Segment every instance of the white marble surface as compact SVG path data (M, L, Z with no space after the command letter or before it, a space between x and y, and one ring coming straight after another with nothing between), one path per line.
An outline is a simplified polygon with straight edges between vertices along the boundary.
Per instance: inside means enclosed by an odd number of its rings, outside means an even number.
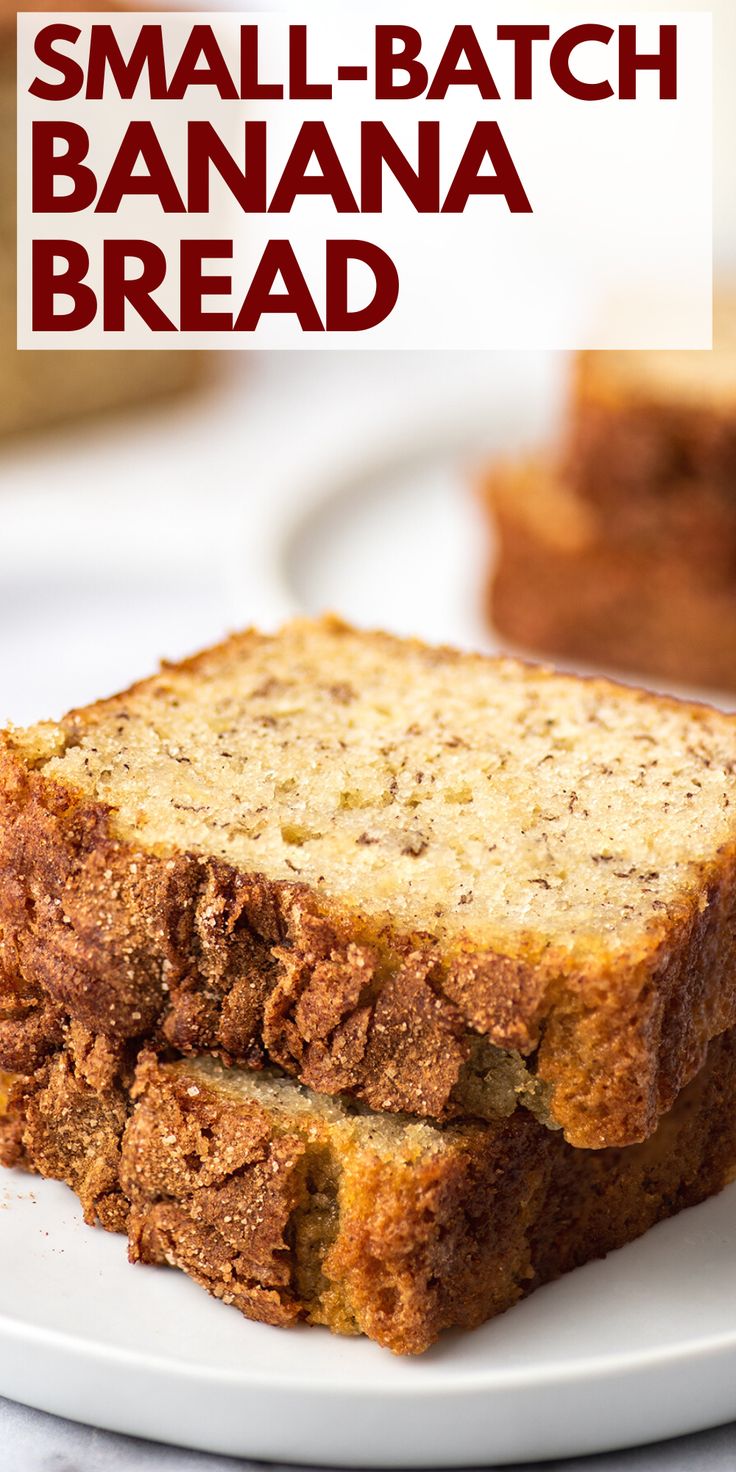
M11 1472L234 1472L238 1468L256 1468L265 1464L209 1456L123 1437L58 1419L0 1399L0 1466ZM736 1424L657 1446L571 1461L530 1465L516 1472L732 1472L736 1464Z

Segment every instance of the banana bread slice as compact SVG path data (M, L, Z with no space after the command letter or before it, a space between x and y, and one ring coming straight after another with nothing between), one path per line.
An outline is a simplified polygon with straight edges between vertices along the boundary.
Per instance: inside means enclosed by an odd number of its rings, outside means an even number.
M713 352L587 352L576 359L570 416L563 443L563 475L582 499L606 512L613 526L666 539L684 535L683 550L710 559L718 530L728 538L732 576L736 513L736 296L724 293L716 300Z
M736 719L613 685L363 632L326 620L298 621L272 637L248 632L56 724L7 732L0 743L0 1066L31 1072L68 1017L115 1040L137 1038L253 1064L271 1060L323 1094L350 1093L374 1109L437 1117L511 1114L520 1096L578 1146L624 1145L645 1138L704 1060L708 1040L736 1022Z
M717 690L736 690L736 581L733 564L736 541L736 518L730 539L718 519L699 520L697 526L672 528L673 503L646 528L645 503L638 497L633 504L640 522L635 530L629 517L610 516L574 491L558 467L539 458L496 467L484 480L483 497L493 519L496 553L489 583L488 606L493 627L517 646L534 653Z
M729 692L736 689L736 296L723 293L716 303L713 352L585 352L576 358L569 408L560 439L537 459L493 466L486 477L485 496L500 546L491 580L490 610L497 630L517 643L537 652Z
M522 1108L500 1124L465 1122L439 1126L401 1116L376 1115L351 1102L318 1096L283 1076L225 1067L210 1058L161 1063L151 1054L142 1056L130 1094L132 1113L123 1132L119 1076L102 1043L102 1058L91 1071L83 1041L17 1086L12 1101L17 1161L66 1180L84 1197L88 1217L129 1234L131 1260L177 1266L219 1298L254 1319L281 1326L304 1320L344 1334L364 1333L398 1354L420 1353L448 1327L474 1328L553 1278L632 1240L658 1221L719 1191L736 1169L736 1033L730 1032L711 1043L706 1064L647 1142L621 1150L576 1151Z

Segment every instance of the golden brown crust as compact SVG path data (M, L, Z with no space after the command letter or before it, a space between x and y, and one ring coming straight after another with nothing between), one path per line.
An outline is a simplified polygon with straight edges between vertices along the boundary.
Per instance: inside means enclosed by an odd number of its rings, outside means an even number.
M79 1024L71 1024L65 1031L63 1045L30 1074L16 1074L9 1084L4 1110L0 1118L0 1165L21 1167L68 1184L80 1198L87 1222L115 1231L125 1231L129 1206L119 1186L120 1144L129 1109L126 1085L130 1079L126 1050L100 1035L94 1036Z
M647 1231L654 1224L710 1197L734 1179L736 1135L733 1113L736 1066L735 1035L731 1032L711 1043L705 1067L679 1098L673 1110L661 1119L657 1132L649 1140L629 1149L582 1153L563 1146L555 1161L551 1186L532 1233L531 1253L536 1269L532 1289L610 1251Z
M112 811L36 773L6 739L0 754L0 1067L30 1072L55 1045L66 1017L117 1040L150 1037L184 1052L211 1051L254 1066L270 1058L320 1092L350 1092L374 1108L441 1118L460 1112L462 1072L474 1034L534 1058L534 1070L553 1090L552 1109L573 1145L595 1147L644 1139L701 1063L710 1038L736 1022L736 861L730 851L721 854L692 902L669 912L640 955L613 964L604 956L577 970L551 951L525 959L467 952L446 956L432 939L372 931L361 915L324 910L308 887L238 872L222 861L184 853L173 858L139 851L113 836Z
M48 1083L15 1109L28 1167L66 1179L88 1195L98 1217L101 1203L114 1203L105 1225L128 1226L132 1260L176 1265L220 1299L263 1322L285 1326L299 1320L324 1324L339 1333L365 1333L396 1353L421 1353L448 1327L474 1328L548 1281L635 1238L656 1222L721 1190L736 1166L736 1030L711 1043L706 1065L648 1141L624 1150L576 1151L520 1108L505 1124L457 1124L417 1140L408 1124L382 1143L351 1129L350 1116L325 1114L317 1098L303 1110L284 1111L264 1092L246 1096L193 1065L165 1065L149 1054L141 1059L132 1093L133 1111L117 1155L122 1126L117 1065L95 1069L93 1133L87 1106L80 1108L80 1063L58 1054ZM90 1188L89 1143L93 1134L102 1158L102 1173ZM89 1057L90 1039L76 1049Z
M176 1265L218 1297L259 1321L282 1326L304 1319L347 1334L364 1333L398 1353L422 1353L446 1326L474 1327L518 1298L532 1275L526 1236L549 1174L543 1153L547 1132L522 1111L497 1134L483 1126L457 1129L436 1153L353 1152L316 1113L307 1130L289 1129L267 1108L191 1082L197 1075L175 1072L149 1055L141 1061L133 1094L135 1102L122 1149L121 1184L131 1204L129 1228L131 1260Z
M718 1191L731 1176L736 1160L736 1035L731 1032L711 1045L707 1065L649 1141L626 1150L577 1151L521 1110L502 1126L476 1125L449 1129L440 1152L413 1160L361 1154L357 1169L343 1150L337 1187L338 1218L321 1263L321 1282L316 1296L299 1296L295 1240L289 1241L286 1210L303 1204L298 1182L309 1178L308 1148L291 1136L260 1135L265 1116L251 1104L246 1108L263 1152L279 1147L279 1156L239 1198L243 1179L234 1154L216 1138L232 1111L242 1123L244 1108L204 1089L192 1099L185 1080L150 1062L141 1085L143 1097L123 1150L123 1178L134 1201L133 1215L139 1240L149 1218L171 1194L180 1203L179 1236L168 1239L168 1255L220 1296L238 1295L231 1276L260 1281L261 1264L272 1262L263 1234L279 1267L267 1275L269 1292L278 1292L284 1314L326 1323L340 1332L363 1332L397 1353L421 1353L445 1327L475 1327L553 1277L635 1238L659 1220ZM196 1174L202 1163L234 1188L218 1202L209 1199L210 1177L199 1188ZM184 1149L190 1162L185 1182L163 1162ZM144 1167L130 1175L129 1160L153 1160L153 1177ZM207 1199L202 1231L197 1204L200 1190ZM223 1215L232 1215L238 1226L218 1227ZM164 1183L155 1175L161 1164L168 1174ZM163 1114L166 1121L166 1144L161 1144ZM233 1270L233 1250L241 1255Z
M473 1329L522 1298L534 1273L529 1244L532 1226L541 1208L551 1172L545 1139L558 1139L521 1110L499 1130L478 1126L454 1137L440 1158L390 1166L377 1158L352 1178L344 1194L336 1237L325 1258L323 1271L329 1285L336 1282L356 1329L397 1353L422 1353L447 1328ZM318 1310L316 1319L341 1332L343 1324L331 1321L329 1288L326 1315Z
M306 1150L298 1138L274 1138L267 1115L256 1107L246 1110L201 1090L191 1098L186 1082L168 1078L151 1057L141 1062L134 1096L140 1100L127 1129L121 1176L123 1189L133 1204L129 1224L131 1260L178 1265L223 1300L234 1304L250 1317L275 1325L291 1324L298 1316L298 1306L291 1293L286 1233L304 1191L302 1162Z

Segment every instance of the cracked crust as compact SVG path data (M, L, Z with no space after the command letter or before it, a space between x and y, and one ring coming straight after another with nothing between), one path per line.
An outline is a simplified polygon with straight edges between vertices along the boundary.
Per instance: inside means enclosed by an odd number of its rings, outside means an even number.
M59 1048L29 1072L0 1075L0 1165L25 1168L45 1177L64 1181L80 1197L86 1222L125 1232L129 1207L119 1185L120 1145L129 1110L128 1090L133 1074L126 1048L101 1035L95 1036L79 1024L71 1024L61 1035Z
M129 1234L131 1260L177 1266L207 1290L253 1319L283 1327L303 1320L343 1334L365 1334L399 1355L421 1353L448 1327L474 1328L552 1279L635 1238L657 1222L718 1192L736 1171L736 1031L711 1043L706 1065L648 1141L623 1150L579 1151L520 1108L502 1124L464 1123L440 1128L403 1117L378 1116L309 1093L287 1079L223 1067L206 1059L164 1064L151 1053L141 1056L132 1088L121 1093L121 1067L108 1044L77 1033L54 1059L11 1091L10 1114L3 1127L4 1159L68 1181L82 1197L87 1218ZM16 1154L6 1144L14 1132Z
M703 1061L708 1040L736 1019L733 855L723 855L719 871L704 886L704 905L671 917L668 941L628 971L559 977L552 956L530 964L502 957L461 955L447 966L436 945L380 934L369 937L354 917L324 914L307 888L237 873L221 862L184 854L173 860L134 850L112 836L109 812L38 776L5 751L0 802L0 988L0 1066L16 1071L54 1046L67 1017L119 1041L149 1035L184 1052L212 1051L256 1066L269 1058L321 1092L350 1091L373 1107L445 1118L462 1111L462 1073L475 1033L499 1048L534 1054L536 1077L553 1089L553 1112L573 1144L594 1147L643 1139Z
M455 941L402 929L331 900L303 882L267 878L197 852L153 852L118 836L114 808L36 770L27 736L0 737L0 1067L24 1070L42 1060L69 1019L116 1040L143 1039L187 1053L207 1052L256 1067L272 1061L321 1093L349 1093L373 1108L447 1120L470 1111L484 1115L511 1112L520 1093L577 1146L597 1148L643 1140L702 1064L709 1040L736 1023L736 846L725 842L626 954L589 938L583 951L566 952L530 931L518 955L503 955L461 936ZM217 649L186 663L189 671L218 655ZM480 1072L481 1043L486 1049L487 1077ZM672 701L655 704L670 713Z

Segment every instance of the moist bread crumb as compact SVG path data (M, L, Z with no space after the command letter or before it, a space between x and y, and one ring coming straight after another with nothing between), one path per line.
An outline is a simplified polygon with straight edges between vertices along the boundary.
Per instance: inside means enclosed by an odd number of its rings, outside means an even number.
M116 1039L160 1037L179 1051L211 1051L244 1063L274 1062L322 1093L351 1093L375 1109L446 1118L500 1097L492 1076L516 1079L505 1091L507 1113L521 1093L577 1145L598 1147L642 1140L701 1065L709 1039L735 1022L736 720L711 710L592 680L356 631L330 619L295 622L273 637L246 632L111 699L50 724L4 734L0 753L0 966L9 1014L32 998L32 1016L57 1029L67 1016ZM10 1068L11 1040L0 1022L0 1064Z

